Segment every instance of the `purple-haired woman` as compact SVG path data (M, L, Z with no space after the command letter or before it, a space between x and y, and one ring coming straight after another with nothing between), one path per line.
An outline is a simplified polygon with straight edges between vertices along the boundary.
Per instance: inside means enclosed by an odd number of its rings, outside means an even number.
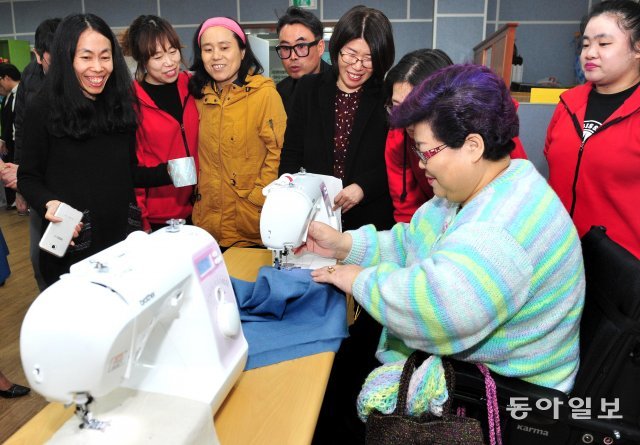
M483 363L494 372L566 392L571 391L579 364L579 323L584 300L584 275L580 244L574 225L556 194L528 160L509 159L519 127L515 106L503 81L487 68L473 65L454 65L436 72L415 89L390 115L393 127L413 127L420 165L436 196L420 207L409 223L397 223L391 230L377 232L372 225L342 234L321 223L312 223L304 250L339 259L343 264L313 271L315 281L331 283L354 296L358 303L384 326L376 357L382 364L403 360L415 349L470 362ZM353 417L322 419L319 428L331 428L339 434L359 435L348 443L361 443L364 427L355 427L355 400L334 394L330 386L324 403L351 404ZM347 379L352 369L333 369L333 380Z

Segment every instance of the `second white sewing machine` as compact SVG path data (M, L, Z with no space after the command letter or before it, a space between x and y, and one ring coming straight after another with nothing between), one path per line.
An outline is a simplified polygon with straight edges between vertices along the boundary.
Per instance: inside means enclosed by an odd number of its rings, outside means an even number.
M313 269L336 263L335 259L327 259L311 253L307 253L299 255L294 254L294 250L305 242L309 225L313 221L319 221L329 225L337 230L341 231L341 211L332 209L335 197L342 189L342 181L338 178L325 175L307 173L302 168L300 173L291 174L287 173L282 175L263 189L263 193L266 197L260 217L260 231L263 244L273 252L274 267L300 267Z
M192 226L178 227L177 232L168 227L150 235L136 231L124 241L72 266L71 271L42 293L30 307L21 329L21 353L23 366L31 387L48 400L75 404L83 425L73 418L54 435L52 443L217 443L212 417L245 367L248 348L242 332L235 296L218 244L206 231Z

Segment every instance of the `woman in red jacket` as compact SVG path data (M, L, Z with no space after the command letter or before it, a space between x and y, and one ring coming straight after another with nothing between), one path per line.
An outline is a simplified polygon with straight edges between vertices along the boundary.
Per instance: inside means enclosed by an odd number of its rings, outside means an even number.
M198 163L197 146L199 121L194 99L188 92L189 72L180 70L182 61L180 40L175 30L165 19L152 15L142 15L135 19L123 35L122 44L125 55L129 55L137 62L136 79L134 86L138 102L138 113L139 125L136 136L138 161L144 166L152 166L177 158L193 157L197 169ZM142 211L143 227L146 231L153 231L165 226L167 220L174 218L190 221L192 209L192 198L195 186L176 187L170 185L166 186L146 189L140 188L136 189L137 202Z
M432 189L427 182L424 172L419 166L419 158L410 150L413 144L412 129L393 128L388 132L385 150L385 156L390 192L394 208L394 218L396 222L409 222L417 209L434 195ZM406 54L387 74L385 78L385 89L391 103L386 107L390 113L392 108L402 103L407 96L413 89L434 72L453 63L446 53L438 49L420 49ZM527 158L519 138L515 137L515 148L511 154L512 158Z
M583 45L580 58L587 82L562 94L547 131L545 153L549 166L549 182L571 215L581 237L594 225L605 226L609 236L640 259L640 207L637 202L640 191L640 72L640 4L627 0L616 0L596 4L581 26Z

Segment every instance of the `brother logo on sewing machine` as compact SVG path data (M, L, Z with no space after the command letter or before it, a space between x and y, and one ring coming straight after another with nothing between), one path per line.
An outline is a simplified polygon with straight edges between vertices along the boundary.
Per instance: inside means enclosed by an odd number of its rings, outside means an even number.
M143 299L139 300L140 305L143 306L153 299L155 297L155 293L153 292L144 297Z

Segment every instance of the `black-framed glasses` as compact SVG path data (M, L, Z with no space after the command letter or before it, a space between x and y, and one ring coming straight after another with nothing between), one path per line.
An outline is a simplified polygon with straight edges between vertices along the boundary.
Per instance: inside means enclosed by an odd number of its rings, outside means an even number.
M358 62L361 62L363 68L367 69L371 69L373 66L373 62L371 58L365 58L361 59L352 54L347 53L339 52L341 58L343 62L349 65L354 65Z
M419 150L416 145L412 145L412 149L414 152L425 165L428 160L447 147L447 144L442 144L434 148L428 149L424 151Z
M287 45L276 45L275 49L280 59L284 60L290 58L292 54L292 50L299 57L307 57L309 54L310 48L317 45L321 39L317 39L316 41L310 42L299 43L293 46Z

